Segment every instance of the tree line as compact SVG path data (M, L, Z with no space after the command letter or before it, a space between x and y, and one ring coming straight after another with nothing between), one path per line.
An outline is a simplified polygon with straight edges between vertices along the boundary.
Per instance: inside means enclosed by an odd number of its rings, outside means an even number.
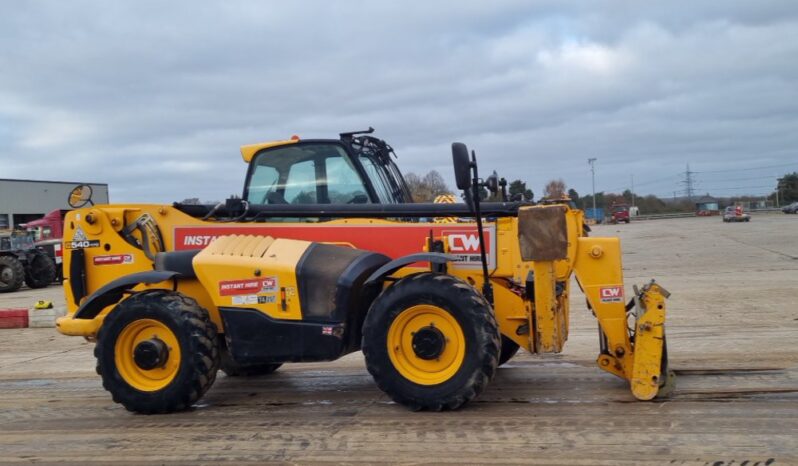
M650 214L695 211L695 199L680 198L674 199L664 199L652 194L638 196L627 189L620 193L599 191L595 194L596 200L595 204L597 208L609 209L613 204L623 203L637 206L641 213ZM455 193L447 185L442 176L435 169L422 176L410 172L404 177L416 202L433 202L438 195ZM568 188L563 179L552 179L545 185L541 200L568 199L578 208L584 209L593 208L593 194L582 196L573 188ZM798 172L792 172L779 178L772 194L767 199L776 202L778 193L778 201L782 205L798 201ZM508 197L512 200L534 201L534 194L524 181L517 179L508 183ZM735 196L722 199L730 204L740 201L753 201L762 199L752 196ZM499 195L491 195L484 188L480 198L489 201L500 201Z

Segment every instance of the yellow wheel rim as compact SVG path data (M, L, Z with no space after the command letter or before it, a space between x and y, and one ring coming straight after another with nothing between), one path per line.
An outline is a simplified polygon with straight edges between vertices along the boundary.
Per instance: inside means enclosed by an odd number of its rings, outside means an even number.
M388 331L387 342L389 356L393 365L402 376L412 382L422 385L435 385L445 382L455 375L462 365L465 357L465 338L462 330L456 319L448 312L442 308L432 305L423 304L410 307L401 312L392 323ZM424 359L418 356L413 348L413 335L424 327L434 327L445 337L445 344L439 355L433 359Z
M130 323L120 333L115 344L115 364L120 375L129 385L141 391L150 392L160 390L168 386L177 374L179 370L181 359L180 347L176 336L164 323L151 319L141 319ZM139 367L134 360L134 350L140 342L154 338L164 341L168 350L168 356L165 365L148 370Z

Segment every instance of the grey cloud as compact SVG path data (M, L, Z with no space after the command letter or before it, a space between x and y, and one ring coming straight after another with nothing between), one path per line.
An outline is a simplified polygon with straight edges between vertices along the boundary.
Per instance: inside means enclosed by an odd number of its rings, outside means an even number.
M398 150L404 171L438 170L451 182L449 143L459 139L478 151L482 165L510 178L521 177L539 194L546 181L559 176L582 193L589 189L588 157L598 157L597 189L625 187L632 173L644 192L669 193L678 188L678 174L688 162L697 171L785 164L798 160L793 153L798 139L798 11L793 2L669 2L656 5L621 0L600 2L428 2L424 3L326 2L169 2L26 2L0 14L0 177L108 181L114 201L166 202L187 197L218 199L240 191L245 169L236 149L242 144L299 134L304 137L333 137L341 131L373 126ZM721 178L707 175L702 180L709 189ZM760 174L780 174L791 167Z

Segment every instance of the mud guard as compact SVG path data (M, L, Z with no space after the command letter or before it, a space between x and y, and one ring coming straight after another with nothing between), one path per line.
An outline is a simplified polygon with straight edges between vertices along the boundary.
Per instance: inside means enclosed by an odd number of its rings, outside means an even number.
M389 275L407 265L419 262L428 262L438 264L444 264L448 262L456 261L460 258L455 255L440 253L431 252L427 253L420 253L412 254L395 259L382 266L370 275L368 279L365 281L364 285L372 285L385 276Z
M123 293L140 284L149 284L158 283L172 279L180 273L172 271L147 271L145 272L140 272L121 277L105 285L93 293L77 310L72 317L75 319L92 319L98 315L104 308L121 300Z

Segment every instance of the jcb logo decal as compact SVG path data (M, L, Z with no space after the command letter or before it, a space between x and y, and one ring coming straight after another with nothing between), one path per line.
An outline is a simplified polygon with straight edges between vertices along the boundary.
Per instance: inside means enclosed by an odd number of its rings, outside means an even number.
M612 287L604 287L600 288L600 300L602 303L606 303L623 302L624 298L623 286L614 286Z

